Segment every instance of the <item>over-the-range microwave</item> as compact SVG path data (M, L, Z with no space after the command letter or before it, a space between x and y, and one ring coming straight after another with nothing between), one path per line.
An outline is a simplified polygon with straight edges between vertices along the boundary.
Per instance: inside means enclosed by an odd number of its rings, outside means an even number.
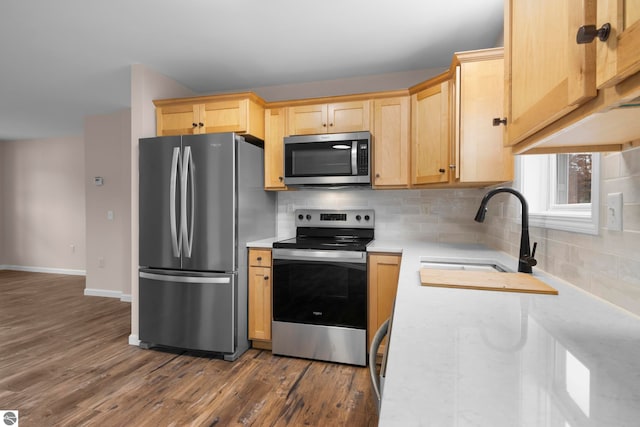
M288 186L348 186L352 185L371 186L371 134L367 131L361 132L292 136L284 138L284 183Z

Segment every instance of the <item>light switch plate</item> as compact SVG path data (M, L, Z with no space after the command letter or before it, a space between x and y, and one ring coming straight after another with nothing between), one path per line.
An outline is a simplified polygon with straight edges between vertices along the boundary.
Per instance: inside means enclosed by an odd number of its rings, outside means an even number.
M607 195L607 229L614 231L622 231L623 226L622 223L622 218L623 200L622 193L611 193Z

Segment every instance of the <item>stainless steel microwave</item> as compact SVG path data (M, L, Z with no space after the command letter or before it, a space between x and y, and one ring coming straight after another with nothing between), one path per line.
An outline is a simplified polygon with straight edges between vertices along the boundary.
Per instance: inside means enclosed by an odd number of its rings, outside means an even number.
M371 136L370 132L360 132L329 134L289 136L284 138L284 183L288 186L339 186L352 185L371 186Z

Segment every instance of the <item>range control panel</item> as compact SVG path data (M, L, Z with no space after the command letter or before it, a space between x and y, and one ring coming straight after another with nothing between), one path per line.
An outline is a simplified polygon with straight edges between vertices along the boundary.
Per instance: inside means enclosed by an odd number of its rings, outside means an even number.
M347 228L374 228L375 211L370 209L346 210L329 210L309 209L295 210L295 221L296 227L324 227Z

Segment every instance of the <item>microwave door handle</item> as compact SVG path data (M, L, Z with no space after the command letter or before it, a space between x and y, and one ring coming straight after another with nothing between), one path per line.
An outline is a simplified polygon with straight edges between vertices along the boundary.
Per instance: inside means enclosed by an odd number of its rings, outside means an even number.
M353 140L355 141L352 141L351 156L351 165L352 175L357 175L358 173L358 169L357 158L358 158L357 154L358 141Z

